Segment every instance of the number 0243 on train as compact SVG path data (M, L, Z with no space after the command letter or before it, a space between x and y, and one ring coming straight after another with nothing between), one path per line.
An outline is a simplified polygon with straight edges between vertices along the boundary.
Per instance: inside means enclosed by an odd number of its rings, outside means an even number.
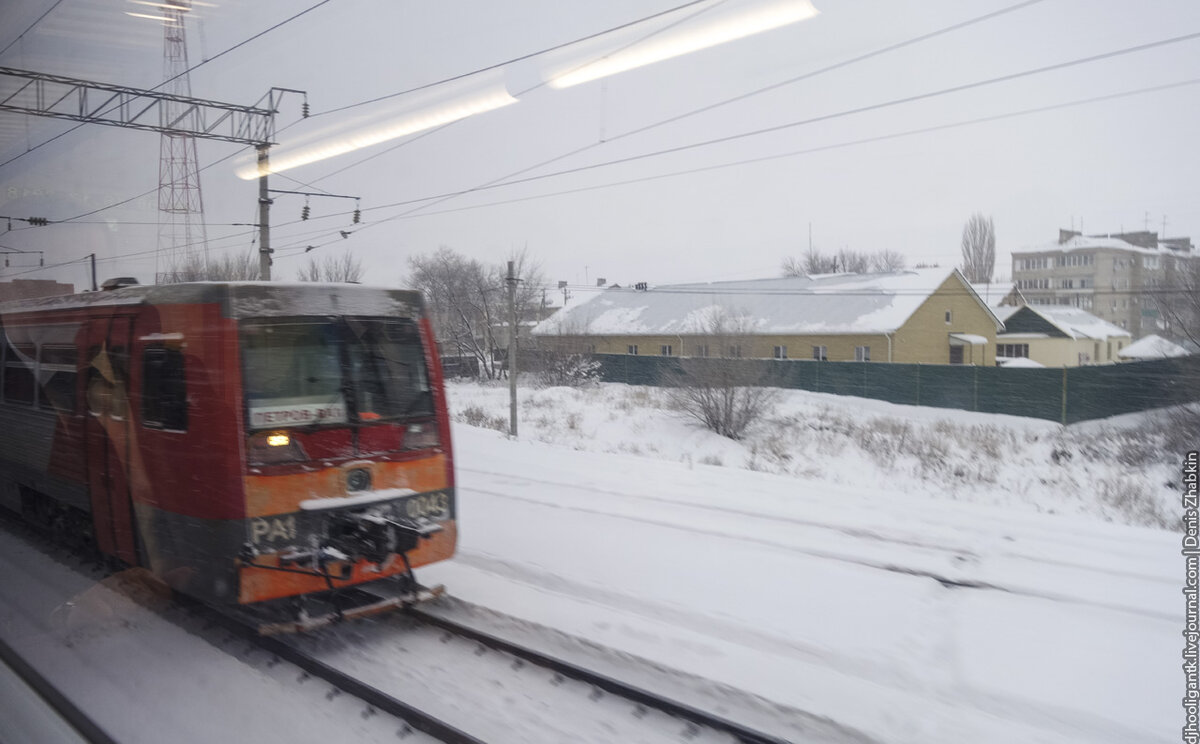
M413 569L454 555L457 534L453 461L444 388L430 325L417 292L346 285L258 283L249 282L129 286L76 295L0 304L0 505L76 543L133 566L142 566L178 591L256 621L264 632L310 627L337 618L373 612L427 595L413 578Z

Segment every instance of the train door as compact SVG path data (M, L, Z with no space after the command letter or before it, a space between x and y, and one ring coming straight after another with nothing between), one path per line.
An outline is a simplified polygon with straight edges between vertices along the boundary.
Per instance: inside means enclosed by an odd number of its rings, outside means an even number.
M86 334L86 382L88 479L97 545L103 554L113 555L130 564L137 564L137 555L130 489L132 441L129 381L132 317L126 314L92 320Z

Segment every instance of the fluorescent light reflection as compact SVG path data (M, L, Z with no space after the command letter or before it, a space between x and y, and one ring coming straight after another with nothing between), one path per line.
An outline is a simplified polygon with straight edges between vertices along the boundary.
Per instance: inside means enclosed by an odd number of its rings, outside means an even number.
M310 133L291 143L284 143L271 150L267 172L276 173L341 155L507 106L518 101L507 92L501 72L496 71L478 75L464 80L375 105L372 112L341 124ZM262 176L257 160L240 164L234 169L237 176L245 181Z
M174 22L173 18L166 16L156 16L147 14L137 13L126 11L125 14L132 17L147 19L165 22Z
M550 76L549 85L554 88L566 88L697 51L809 19L820 13L809 0L770 0L766 2L741 3L738 7L728 9L714 9L698 13L693 20L678 20L698 12L691 8L622 30L604 40L611 53L597 52L594 43L588 43L594 53L589 54L582 49L577 51L575 64L564 64ZM653 34L654 28L678 21L678 26ZM648 36L643 42L636 39Z
M131 3L144 6L162 8L172 10L177 10L183 12L189 12L192 8L180 5L176 5L167 3L151 2L148 0L130 0Z

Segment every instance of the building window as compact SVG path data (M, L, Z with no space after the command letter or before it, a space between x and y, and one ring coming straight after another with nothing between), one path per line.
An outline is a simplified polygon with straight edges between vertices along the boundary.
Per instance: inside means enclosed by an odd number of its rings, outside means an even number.
M709 357L709 348L707 344L702 344L694 347L694 356L701 357Z
M143 424L147 427L180 431L186 430L188 423L187 392L184 356L181 350L162 347L149 347L144 351L143 364L142 407Z
M660 345L660 356L671 356L673 352L673 346L668 344L669 345Z
M787 359L787 349L786 345L777 345L773 347L773 355L775 359Z
M952 310L946 310L944 314L945 318L945 322L948 326L952 321Z
M862 362L870 362L870 346L855 346L855 361Z
M741 345L731 345L729 348L729 358L741 358L742 354Z
M1029 352L1029 344L997 344L997 356L1008 358L1028 358Z
M812 347L812 359L819 361L827 361L827 347L823 345Z
M949 363L953 365L960 365L964 363L964 347L961 345L951 345L949 348Z
M596 354L596 344L587 344L585 347L585 353L590 354Z
M632 344L627 346L627 354L632 355L638 355L638 345Z

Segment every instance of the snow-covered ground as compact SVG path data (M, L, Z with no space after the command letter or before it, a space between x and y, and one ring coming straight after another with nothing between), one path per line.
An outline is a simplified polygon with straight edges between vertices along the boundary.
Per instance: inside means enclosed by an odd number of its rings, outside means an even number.
M797 480L876 488L881 494L902 493L1043 512L1088 515L1111 522L1175 529L1180 520L1178 458L1163 451L1163 414L1151 412L1064 426L1045 420L935 408L898 405L881 401L794 390L781 391L772 411L739 442L716 435L672 407L666 389L605 383L579 387L520 388L519 434L522 440L551 443L577 450L629 454L696 465L705 464L794 476ZM509 397L507 384L453 382L449 384L453 418L461 422L508 432Z
M742 690L886 742L1086 742L1175 741L1180 727L1182 575L1178 533L1109 522L1142 520L1145 510L1120 508L1121 489L1155 479L1131 498L1152 498L1161 516L1176 508L1168 483L1181 477L1172 455L1120 455L1153 444L1145 416L1064 429L1052 423L799 393L787 394L777 415L788 422L763 427L745 444L719 439L660 406L661 391L606 384L597 388L522 390L521 441L474 427L456 427L463 533L459 559L428 571L462 598ZM457 383L450 392L455 416L498 420L507 410L507 388ZM916 454L886 453L905 437Z
M1130 524L1151 511L1125 508L1102 484L1155 480L1157 510L1168 515L1175 504L1165 483L1180 476L1172 456L1140 452L1156 442L1136 419L1065 429L1049 423L802 394L785 397L777 420L740 444L714 438L657 404L659 391L616 386L522 392L524 414L517 442L483 426L454 425L461 539L455 560L421 570L422 581L445 583L454 597L489 609L475 614L478 624L797 741L928 743L995 742L1174 742L1181 727L1182 565L1178 532ZM164 729L177 744L218 739L291 742L395 739L395 727L327 697L264 660L182 630L135 604L108 599L71 629L54 610L69 598L107 595L0 534L0 635L43 665L97 716L134 741L160 741ZM449 668L438 690L497 696L478 715L511 716L524 741L561 741L562 727L545 726L543 739L530 738L528 701L499 682ZM352 664L405 667L404 627L339 628L338 656ZM454 415L486 424L507 412L506 388L457 384L450 389Z

